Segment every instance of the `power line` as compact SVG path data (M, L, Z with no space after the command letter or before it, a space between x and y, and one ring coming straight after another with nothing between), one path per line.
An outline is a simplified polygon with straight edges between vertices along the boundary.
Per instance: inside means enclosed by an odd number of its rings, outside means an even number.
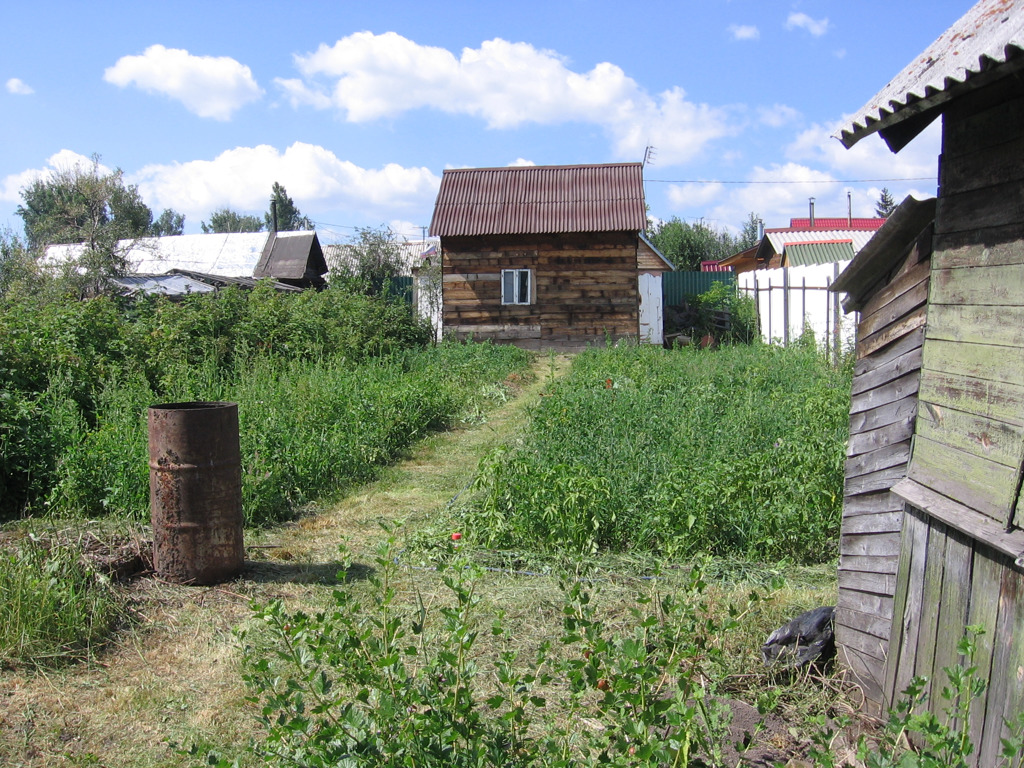
M706 178L648 178L643 180L656 184L862 184L877 183L881 181L936 181L935 176L908 176L904 178L833 178L817 179L766 181L724 181L720 179Z

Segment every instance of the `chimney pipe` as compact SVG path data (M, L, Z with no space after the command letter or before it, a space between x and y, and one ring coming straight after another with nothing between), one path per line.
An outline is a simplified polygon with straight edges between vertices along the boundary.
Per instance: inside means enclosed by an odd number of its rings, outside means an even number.
M848 225L852 230L852 191L848 189Z
M278 220L277 203L277 199L271 201L272 225L274 234L278 232Z
M757 239L759 243L763 239L764 235L764 231L765 229L763 220L758 219L757 233Z
M810 196L809 201L809 225L812 229L815 225L815 219L814 210L815 198Z

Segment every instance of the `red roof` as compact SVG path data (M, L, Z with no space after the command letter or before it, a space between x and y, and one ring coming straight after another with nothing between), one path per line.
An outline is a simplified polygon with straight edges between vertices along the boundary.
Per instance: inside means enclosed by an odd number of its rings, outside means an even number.
M436 236L451 236L622 231L639 232L646 227L646 212L641 163L615 164L563 166L532 166L444 170L429 233Z
M836 230L878 230L887 220L883 218L855 218L849 219L845 217L837 218L821 218L815 217L814 226L810 226L810 218L792 218L789 229L797 229L804 230L813 229ZM776 229L772 231L784 231L784 229Z

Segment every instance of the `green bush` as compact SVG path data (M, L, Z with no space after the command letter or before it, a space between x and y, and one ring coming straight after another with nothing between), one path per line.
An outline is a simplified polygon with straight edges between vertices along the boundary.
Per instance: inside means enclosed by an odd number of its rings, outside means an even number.
M688 348L669 351L640 347L592 350L577 356L571 372L533 411L521 443L486 457L477 476L477 497L466 513L465 525L494 547L569 548L576 551L651 549L683 555L705 552L820 563L835 556L842 499L844 455L848 428L850 371L834 369L812 349L753 345L710 351Z
M414 318L407 304L338 289L283 295L264 283L248 293L232 288L173 301L162 298L72 300L54 292L10 293L0 298L0 518L47 512L68 515L146 517L148 505L146 408L155 403L228 400L240 404L244 507L251 523L281 520L302 504L368 478L427 431L443 425L469 406L483 383L501 382L509 373L525 366L529 357L520 350L487 345L430 347L430 326Z
M614 632L599 619L597 588L581 566L561 578L563 631L531 653L520 651L498 615L484 613L482 571L457 555L436 563L444 590L412 608L399 598L415 589L399 565L396 538L392 535L378 547L365 600L356 596L366 591L347 583L334 591L331 607L319 613L289 612L278 601L257 610L261 625L242 634L247 680L263 729L247 750L262 764L273 766L510 766L688 765L721 764L730 718L725 692L713 681L721 676L724 637L739 627L742 614L760 597L751 593L746 606L728 609L724 618L715 615L699 567L672 596L661 594L657 577L635 595L630 628ZM228 768L228 761L206 754L207 764Z

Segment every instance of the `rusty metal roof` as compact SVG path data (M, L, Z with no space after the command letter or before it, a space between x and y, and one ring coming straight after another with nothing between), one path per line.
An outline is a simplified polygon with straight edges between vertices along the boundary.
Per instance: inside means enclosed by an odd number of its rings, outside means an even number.
M616 164L564 166L533 166L445 170L443 176L430 228L431 236L452 236L620 231L642 232L647 222L641 163L622 163Z
M984 85L1009 72L1024 69L1024 0L981 0L856 113L851 122L845 124L835 136L848 148L869 134L879 130L893 151L899 150L939 114L936 108L968 90ZM904 131L888 131L892 127L921 115L916 124L907 124Z

